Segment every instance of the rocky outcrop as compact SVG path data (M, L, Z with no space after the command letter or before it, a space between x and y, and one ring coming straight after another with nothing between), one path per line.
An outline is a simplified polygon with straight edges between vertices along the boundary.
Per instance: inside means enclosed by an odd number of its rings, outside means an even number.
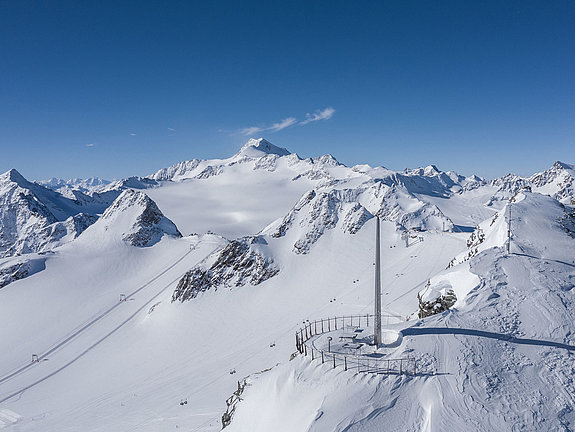
M231 241L228 245L205 260L200 265L189 271L181 278L172 297L172 301L184 301L193 299L200 293L223 286L230 287L239 287L248 283L255 286L271 278L279 273L279 269L271 257L265 256L261 248L267 244L264 236L256 236Z
M440 285L432 287L429 280L425 287L417 296L419 304L418 318L424 318L436 314L441 313L451 308L456 303L457 299L455 293L449 284L445 286Z
M194 160L184 161L176 164L166 168L161 169L154 174L147 177L157 181L172 181L180 177L186 176L193 172L198 166L201 161L197 159L192 159Z
M44 259L39 259L39 258L27 260L22 260L19 258L16 262L10 261L0 265L0 289L15 281L24 278L45 268Z
M211 177L216 176L222 173L223 171L223 167L221 166L212 166L210 165L205 168L202 172L195 176L194 178L199 179L207 179Z
M121 194L110 206L104 213L94 227L96 229L102 229L113 233L117 230L122 230L122 240L133 246L144 247L151 246L157 243L164 235L168 235L181 238L181 234L173 222L164 215L153 200L148 197L145 193L128 189ZM112 228L116 225L116 229Z
M432 301L423 301L418 294L419 307L418 318L424 318L436 314L441 313L449 309L456 303L457 299L453 291L448 291L446 294L438 297Z
M232 419L236 409L238 403L242 400L241 397L245 389L248 384L247 379L241 380L243 381L238 381L238 385L237 389L226 401L227 408L221 419L222 423L222 430L231 424Z
M317 242L326 231L339 226L342 231L349 234L356 234L370 218L376 215L383 220L394 222L400 229L437 230L452 230L454 225L435 205L421 201L401 187L387 185L380 180L366 182L356 188L338 189L338 184L321 187L306 193L282 220L270 229L269 234L275 238L286 236L292 227L296 227L293 251L298 254L307 254L313 244Z

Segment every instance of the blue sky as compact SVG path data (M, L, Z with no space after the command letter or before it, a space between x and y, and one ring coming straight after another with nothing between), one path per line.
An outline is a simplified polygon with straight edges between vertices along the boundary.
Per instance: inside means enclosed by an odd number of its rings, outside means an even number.
M492 177L511 172L526 175L548 168L556 159L575 164L575 3L571 1L328 1L241 1L18 1L0 1L0 172L14 167L31 179L99 176L106 178L145 175L183 159L231 157L250 136L261 137L306 157L330 153L347 165L366 163L398 170L435 163L440 169Z

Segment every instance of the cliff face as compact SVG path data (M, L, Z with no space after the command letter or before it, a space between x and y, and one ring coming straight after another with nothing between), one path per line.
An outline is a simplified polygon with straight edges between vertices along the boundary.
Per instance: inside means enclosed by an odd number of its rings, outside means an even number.
M103 233L108 232L113 236L117 233L121 235L123 241L133 246L144 247L155 245L165 235L177 237L182 236L174 223L163 214L154 201L149 198L145 193L128 189L123 192L109 207L93 227L93 231L98 231Z
M279 268L274 262L272 258L266 256L263 250L267 244L266 240L260 236L235 240L229 243L226 247L207 258L203 263L187 272L180 280L172 297L172 301L186 301L194 298L200 293L212 289L216 289L220 286L229 287L238 287L246 284L257 285L263 282L279 273Z

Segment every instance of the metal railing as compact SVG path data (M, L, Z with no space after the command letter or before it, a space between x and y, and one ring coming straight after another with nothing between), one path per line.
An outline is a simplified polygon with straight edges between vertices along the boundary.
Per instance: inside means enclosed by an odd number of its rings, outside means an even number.
M360 373L391 374L411 374L416 375L417 371L416 359L412 357L400 358L372 357L368 354L348 354L340 352L325 351L314 347L313 343L309 343L312 337L335 331L339 329L344 329L347 325L360 327L364 322L367 328L374 319L374 314L354 315L329 318L307 322L295 335L296 347L300 354L311 357L312 361L321 360L322 364L328 363L335 368L339 366L346 370L352 370ZM401 320L401 317L393 315L381 315L385 317Z

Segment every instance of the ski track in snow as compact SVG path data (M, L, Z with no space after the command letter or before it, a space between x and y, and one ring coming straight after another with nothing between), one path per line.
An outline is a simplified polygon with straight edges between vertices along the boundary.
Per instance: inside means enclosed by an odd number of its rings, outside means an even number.
M57 369L40 379L6 396L0 396L0 403L7 401L16 396L34 387L59 373L83 357L101 343L107 339L135 317L168 289L172 287L184 274L180 274L168 283L117 326L69 361ZM38 361L42 361L55 352L81 335L89 328L96 324L123 304L118 302L74 332L69 336L53 345L50 349L38 355ZM140 287L125 296L128 300L152 284L175 267L187 257L199 246L197 244L182 256L156 276ZM7 374L0 378L0 384L1 384L22 373L37 364L33 363L28 363L14 371Z

